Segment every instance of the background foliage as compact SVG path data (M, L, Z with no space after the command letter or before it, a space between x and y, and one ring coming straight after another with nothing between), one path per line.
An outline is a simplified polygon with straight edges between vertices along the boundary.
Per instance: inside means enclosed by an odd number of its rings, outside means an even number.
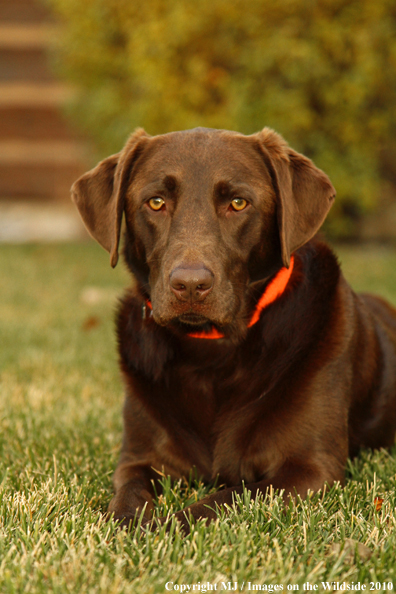
M60 37L57 53L58 66L65 76L77 84L79 94L72 111L80 123L94 138L101 156L119 150L131 130L142 125L151 135L202 125L211 127L235 129L248 134L268 125L281 132L292 146L308 155L329 174L338 192L338 200L330 217L330 230L339 235L355 233L361 216L376 208L392 195L396 180L396 6L393 0L248 0L202 0L195 2L184 0L83 0L49 0L64 24L64 35Z

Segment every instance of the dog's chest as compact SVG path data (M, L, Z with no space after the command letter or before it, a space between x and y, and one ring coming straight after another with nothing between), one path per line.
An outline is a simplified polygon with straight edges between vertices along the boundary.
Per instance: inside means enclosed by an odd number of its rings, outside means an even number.
M227 483L239 483L243 480L257 480L265 474L266 456L264 452L251 456L252 443L255 451L260 440L260 429L257 425L257 404L260 394L259 387L250 396L250 402L246 403L246 398L251 390L247 376L234 365L226 374L207 371L203 374L199 370L185 366L178 379L179 395L177 410L172 411L172 433L177 429L173 444L187 460L190 467L195 466L205 479L212 480L219 475L221 480ZM178 421L178 430L175 425L176 417Z

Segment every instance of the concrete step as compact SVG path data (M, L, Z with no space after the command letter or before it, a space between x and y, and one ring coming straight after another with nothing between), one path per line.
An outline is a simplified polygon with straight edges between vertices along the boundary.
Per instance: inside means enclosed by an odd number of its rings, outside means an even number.
M15 243L51 241L52 242L74 240L88 239L88 235L82 223L76 208L71 202L60 203L36 201L22 201L13 199L0 201L0 242Z

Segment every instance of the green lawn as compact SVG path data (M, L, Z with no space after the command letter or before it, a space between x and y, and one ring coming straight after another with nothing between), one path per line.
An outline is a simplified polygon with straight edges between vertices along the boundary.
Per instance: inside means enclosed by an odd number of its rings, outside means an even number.
M0 409L2 428L0 439L0 593L26 592L129 593L226 591L237 582L237 591L264 590L263 584L293 587L303 592L306 581L323 592L322 581L358 582L369 590L372 581L377 592L391 582L396 590L396 452L365 452L349 466L347 488L333 487L329 493L317 495L284 511L277 495L262 502L238 501L238 513L233 512L208 528L198 524L190 536L183 538L176 529L171 534L159 533L126 534L105 521L102 514L111 498L111 476L116 465L121 437L122 386L117 368L113 316L117 296L128 281L122 265L112 271L107 254L93 243L64 245L0 246L0 368L1 376ZM346 275L356 289L379 292L396 303L396 252L373 247L344 248L338 250ZM176 510L203 493L205 487L194 481L174 486L164 478L165 495L158 502L158 514ZM366 546L359 555L344 545L346 538Z

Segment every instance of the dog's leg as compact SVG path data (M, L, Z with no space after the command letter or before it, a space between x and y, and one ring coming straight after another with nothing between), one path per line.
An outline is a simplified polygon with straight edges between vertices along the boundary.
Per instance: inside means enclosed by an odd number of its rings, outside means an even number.
M296 463L285 463L275 477L250 484L245 485L246 490L250 491L251 499L255 499L258 493L266 494L271 487L276 490L283 490L283 500L287 501L297 495L304 499L310 491L317 491L323 488L326 483L330 484L338 481L344 483L344 467L337 470L333 460L333 472L324 471L323 463L315 465L304 462ZM175 515L185 533L190 533L190 523L204 518L207 524L216 519L218 510L222 508L232 507L236 493L241 496L245 490L243 486L227 488L210 495L178 512ZM162 518L158 521L162 524L166 522L166 518ZM155 528L155 522L151 525Z
M153 473L149 467L132 465L128 462L121 462L115 473L113 481L115 490L115 494L109 505L108 513L112 515L115 520L119 520L122 527L126 527L143 513L142 524L146 523L151 517L153 508L153 501L154 491L152 483Z

